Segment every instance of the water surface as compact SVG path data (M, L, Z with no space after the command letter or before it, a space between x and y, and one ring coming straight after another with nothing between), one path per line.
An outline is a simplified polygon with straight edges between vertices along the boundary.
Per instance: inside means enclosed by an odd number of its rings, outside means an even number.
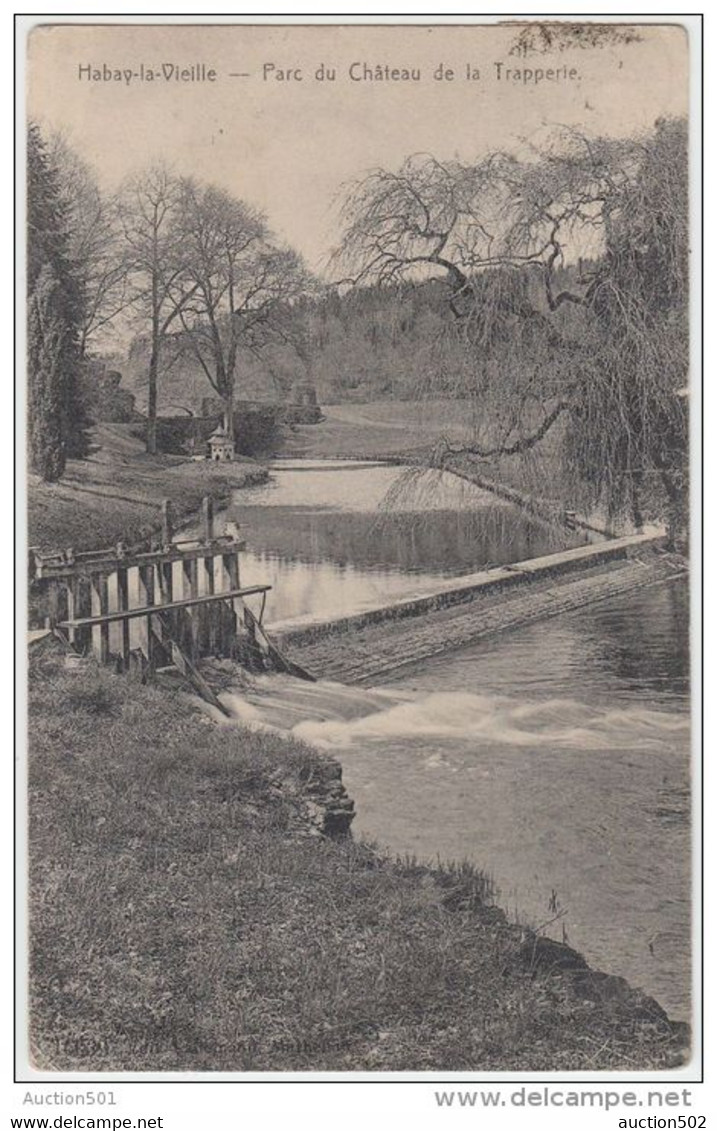
M510 632L466 649L437 656L370 689L303 683L282 677L260 678L254 691L230 699L237 714L250 723L279 727L338 754L347 788L357 803L355 830L397 853L428 859L468 859L494 876L506 911L556 937L567 937L596 967L622 975L655 996L677 1018L689 1014L690 892L688 661L687 588L674 581ZM344 615L432 589L453 576L566 548L566 532L539 522L453 475L365 463L321 462L277 465L267 487L235 493L229 518L239 522L248 543L241 581L274 584L266 616L269 624Z
M430 591L445 580L491 566L534 557L586 541L583 537L530 517L521 510L451 473L352 461L280 461L272 467L272 480L262 487L236 491L227 518L238 524L248 550L242 557L242 584L272 584L264 619L268 625L343 616Z
M343 764L345 785L357 804L355 830L392 850L426 859L468 859L492 874L507 912L577 946L596 967L621 975L655 996L676 1019L689 1016L690 880L687 594L684 583L672 582L508 633L491 641L427 661L390 682L368 690L266 677L252 694L232 700L236 712L247 721L279 727L335 753Z

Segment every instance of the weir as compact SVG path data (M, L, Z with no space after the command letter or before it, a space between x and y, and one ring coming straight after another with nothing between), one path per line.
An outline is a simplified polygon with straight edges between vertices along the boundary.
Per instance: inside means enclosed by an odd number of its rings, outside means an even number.
M267 593L273 588L259 575L241 584L239 563L246 544L235 536L215 536L212 500L204 499L201 525L192 538L175 540L170 502L163 503L162 531L151 550L128 550L121 542L109 549L80 553L74 551L30 552L30 578L44 611L45 631L59 638L71 653L91 655L121 671L137 669L144 675L166 668L176 668L207 701L224 710L195 665L211 657L232 659L251 670L288 673L304 680L328 679L350 684L366 682L434 655L468 645L489 635L571 610L686 572L684 560L666 552L664 533L635 534L437 580L428 591L367 606L349 616L320 611L324 598L306 615L271 622L271 639L263 625ZM249 599L261 598L260 609L253 611Z
M464 646L492 634L572 610L687 572L684 560L665 551L665 534L639 534L564 551L447 580L432 592L375 607L349 617L304 623L288 622L271 625L275 640L284 653L322 678L348 683L361 683L447 650Z

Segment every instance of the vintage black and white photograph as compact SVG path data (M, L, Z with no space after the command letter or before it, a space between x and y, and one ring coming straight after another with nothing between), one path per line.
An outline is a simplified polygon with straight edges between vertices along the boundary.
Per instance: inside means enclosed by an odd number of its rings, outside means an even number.
M22 1060L35 1073L362 1073L670 1073L693 1061L700 984L692 928L700 865L692 846L697 789L690 720L690 409L701 386L690 360L690 140L690 34L676 21L604 22L586 17L477 24L328 25L36 20L25 41L26 246L21 253L26 334L28 745L27 1005Z

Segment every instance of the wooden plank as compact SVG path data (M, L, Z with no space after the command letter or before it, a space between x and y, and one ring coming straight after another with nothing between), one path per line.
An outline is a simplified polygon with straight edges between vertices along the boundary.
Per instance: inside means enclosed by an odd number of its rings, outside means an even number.
M198 581L198 563L195 558L182 563L182 600L193 601L199 596ZM195 660L198 656L199 626L199 612L190 604L187 608L188 625L186 642L190 652L191 659Z
M91 607L94 616L102 618L107 617L109 610L108 577L103 573L93 574L91 581ZM92 644L95 654L101 663L106 664L109 659L110 652L109 645L109 623L101 619L92 629Z
M273 669L289 674L306 681L316 682L316 678L299 665L284 657L259 623L251 610L246 605L244 609L245 623L250 624L252 633L257 646L269 662Z
M140 566L138 570L138 599L141 605L136 609L130 610L128 617L133 620L135 616L142 618L142 623L140 631L140 648L151 668L155 657L154 637L151 616L147 615L155 602L155 579L153 566L145 564Z
M118 612L123 612L129 609L129 583L128 570L125 566L117 570L117 594ZM123 667L126 671L130 664L130 624L128 618L121 618L121 659Z
M87 619L91 614L91 601L88 580L83 577L75 577L68 591L68 620L67 627L70 627L69 638L71 644L76 651L83 653L87 651L91 643L91 629L87 624ZM85 622L76 626L70 623L76 619Z
M60 622L58 626L73 629L96 626L104 623L108 624L125 619L133 619L172 610L205 605L266 592L273 587L267 585L258 585L221 593L197 596L196 598L177 600L165 605L147 603L130 609L125 612L116 611L102 615L71 619ZM140 591L144 585L140 577ZM144 589L147 595L147 584Z
M111 573L121 566L133 567L148 564L155 564L162 561L182 561L204 558L210 549L220 553L230 547L242 551L247 544L243 541L237 542L230 537L223 536L213 539L209 544L199 544L195 539L190 543L174 543L168 552L161 549L133 555L127 554L119 556L114 552L91 559L83 559L79 554L76 561L70 562L59 560L38 564L33 575L34 579L39 580L54 578L61 579L70 579L77 576L89 577L98 570Z
M172 660L179 671L192 685L202 698L218 710L226 717L230 717L230 712L220 701L213 690L205 680L176 642L171 640L170 645Z

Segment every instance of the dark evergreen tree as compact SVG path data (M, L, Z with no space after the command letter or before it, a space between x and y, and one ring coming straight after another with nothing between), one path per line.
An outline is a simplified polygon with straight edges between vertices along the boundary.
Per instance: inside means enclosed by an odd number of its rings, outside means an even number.
M29 297L28 316L28 371L29 449L30 465L33 471L47 481L56 481L64 471L67 449L64 424L65 412L67 350L69 330L64 316L62 291L51 267L47 262L40 269Z
M78 333L82 311L82 290L68 252L66 212L57 173L49 159L38 127L33 123L28 130L27 170L28 176L27 212L28 230L27 268L28 302L28 387L29 451L31 469L49 482L62 476L67 456L81 456L86 451L85 428L87 423L77 389L79 360Z

